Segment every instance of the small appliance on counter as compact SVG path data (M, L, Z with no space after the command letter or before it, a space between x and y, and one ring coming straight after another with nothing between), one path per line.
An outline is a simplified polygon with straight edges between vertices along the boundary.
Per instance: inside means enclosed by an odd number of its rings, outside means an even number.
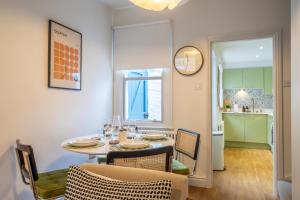
M242 108L242 112L252 112L250 111L248 106L243 106Z
M233 108L234 112L239 112L238 104L235 103L234 106L234 110Z

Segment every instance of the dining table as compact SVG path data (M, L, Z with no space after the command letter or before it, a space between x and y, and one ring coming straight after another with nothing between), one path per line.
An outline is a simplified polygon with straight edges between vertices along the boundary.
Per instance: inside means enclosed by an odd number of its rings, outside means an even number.
M61 143L61 146L64 150L75 153L88 155L90 160L94 159L96 156L105 155L112 151L131 151L142 150L140 149L128 149L123 148L118 144L110 144L110 141L118 138L117 136L113 137L107 137L102 135L96 134L91 134L93 135L89 135L71 138L66 140ZM148 145L147 149L153 149L165 146L174 146L175 142L174 138L168 137L163 138L165 139L157 140L147 140L149 143L149 147ZM81 140L82 139L94 139L99 141L97 145L86 147L76 147L71 145L72 142L77 140ZM128 140L146 140L144 139L143 138L143 134L135 134L134 138Z

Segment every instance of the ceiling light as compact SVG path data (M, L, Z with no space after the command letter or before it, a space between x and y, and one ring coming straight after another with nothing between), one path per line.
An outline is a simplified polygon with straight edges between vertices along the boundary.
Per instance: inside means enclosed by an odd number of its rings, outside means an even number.
M243 89L240 90L236 93L236 97L241 100L245 99L248 95L246 91Z
M262 46L259 47L261 51L262 50L265 48Z
M258 54L254 57L259 58L260 58L260 55Z
M181 1L185 2L188 0L130 0L133 4L144 9L155 11L161 11L167 8L171 10L178 6L181 2Z

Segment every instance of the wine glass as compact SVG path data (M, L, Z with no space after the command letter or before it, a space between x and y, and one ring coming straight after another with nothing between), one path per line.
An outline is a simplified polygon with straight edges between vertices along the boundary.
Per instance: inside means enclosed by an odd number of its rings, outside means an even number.
M129 120L128 122L128 126L129 132L133 132L131 133L136 132L136 121L134 120Z
M121 118L120 115L114 115L113 118L112 123L113 133L115 133L114 136L121 128L121 124L122 126L121 122Z
M105 124L103 130L103 134L106 138L107 137L111 136L112 128L112 124Z
M126 120L126 122L124 119L123 123L122 128L128 131L131 131L129 130L130 128L130 120Z

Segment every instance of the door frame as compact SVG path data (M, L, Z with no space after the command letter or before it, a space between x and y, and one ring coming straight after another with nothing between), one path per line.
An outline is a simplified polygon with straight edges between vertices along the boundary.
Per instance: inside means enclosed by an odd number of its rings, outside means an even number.
M246 40L264 38L273 38L273 65L272 69L273 89L273 99L274 111L273 115L274 123L274 141L273 164L273 191L274 195L277 195L277 180L283 178L284 174L283 136L283 104L282 63L282 30L272 30L270 31L264 31L256 33L243 33L235 34L237 33L230 34L223 36L219 36L209 37L208 42L208 47L209 71L209 105L208 120L210 125L209 130L208 143L210 143L211 147L208 152L208 158L210 158L210 162L208 164L208 182L209 187L213 187L213 177L212 154L212 100L212 44L215 42L221 42L242 40Z

